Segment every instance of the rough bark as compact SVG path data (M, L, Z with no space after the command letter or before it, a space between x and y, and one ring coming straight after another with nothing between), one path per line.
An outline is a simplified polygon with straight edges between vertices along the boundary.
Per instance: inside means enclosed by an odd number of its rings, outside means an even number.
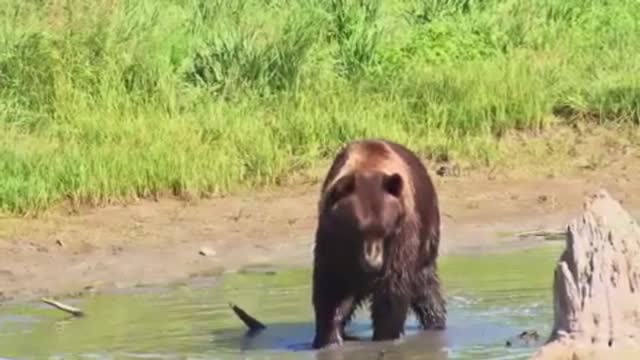
M559 260L554 273L554 325L547 343L531 358L536 360L547 359L568 359L575 360L598 359L640 359L640 228L637 223L607 191L601 190L586 199L583 213L566 228L566 247Z

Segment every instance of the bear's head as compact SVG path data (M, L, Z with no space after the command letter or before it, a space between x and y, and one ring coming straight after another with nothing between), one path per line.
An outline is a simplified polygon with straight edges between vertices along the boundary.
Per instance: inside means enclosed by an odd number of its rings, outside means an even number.
M390 241L401 229L401 224L405 214L404 202L402 197L404 181L399 173L386 174L380 171L367 171L348 174L338 179L328 191L327 211L326 215L330 218L331 222L339 231L340 237L339 241L347 243L345 249L352 249L350 256L355 256L362 270L370 273L380 271L384 264Z

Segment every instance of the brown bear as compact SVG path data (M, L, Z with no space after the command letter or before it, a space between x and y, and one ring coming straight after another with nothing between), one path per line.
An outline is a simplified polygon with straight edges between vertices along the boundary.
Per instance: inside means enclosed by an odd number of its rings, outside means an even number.
M371 300L371 315L373 327L372 341L397 339L404 334L404 325L409 309L414 312L423 329L444 329L447 315L445 299L442 294L436 263L440 238L440 218L437 194L425 167L417 155L404 146L384 139L365 139L349 143L337 153L322 185L318 209L318 219L314 249L312 301L315 313L315 335L312 346L316 349L351 339L343 332L354 312L365 300Z

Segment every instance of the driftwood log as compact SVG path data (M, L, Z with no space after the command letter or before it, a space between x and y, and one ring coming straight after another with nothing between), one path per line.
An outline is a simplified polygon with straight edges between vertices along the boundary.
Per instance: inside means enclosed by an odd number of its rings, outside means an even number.
M601 190L586 199L583 213L566 228L566 246L555 269L553 289L554 307L554 323L550 336L545 345L532 356L533 360L640 359L640 228L637 223L607 191Z

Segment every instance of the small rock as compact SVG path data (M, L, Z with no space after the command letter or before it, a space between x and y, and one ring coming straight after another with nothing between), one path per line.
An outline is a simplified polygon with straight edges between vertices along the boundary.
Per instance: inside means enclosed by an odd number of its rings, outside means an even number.
M112 255L116 255L120 253L124 250L122 246L112 246L111 249Z
M95 284L91 284L87 285L84 287L82 292L86 292L92 294L97 292L98 290L99 283L93 283Z
M538 341L539 339L539 335L537 331L533 330L531 331L524 331L519 334L519 338L528 342L533 341Z
M531 346L538 342L540 338L539 333L535 330L524 330L514 338L506 340L505 347L510 347L514 345L514 342L518 343L522 346Z
M214 256L216 255L216 251L207 247L203 247L199 250L199 254L203 256Z
M32 242L30 242L29 245L31 248L32 249L38 252L48 252L48 248L42 245Z
M439 166L435 171L437 175L442 177L446 176L450 176L459 177L460 175L460 168L458 164L452 163L447 163Z
M58 239L57 241L56 239L56 245L58 245L60 247L64 247L65 245L63 241Z

